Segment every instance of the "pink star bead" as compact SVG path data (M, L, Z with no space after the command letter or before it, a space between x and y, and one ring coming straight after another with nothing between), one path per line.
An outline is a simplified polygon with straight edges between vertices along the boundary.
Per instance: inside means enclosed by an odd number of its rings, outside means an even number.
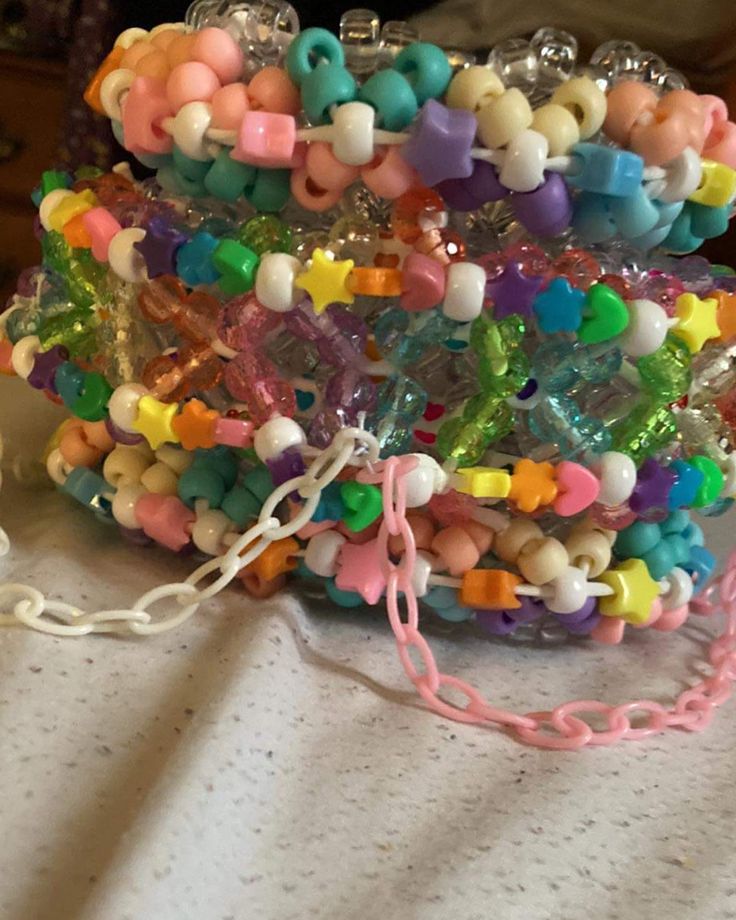
M358 592L369 605L374 605L378 602L386 587L386 581L380 566L377 540L373 540L361 545L350 543L343 544L338 561L338 572L335 579L335 584L340 590Z

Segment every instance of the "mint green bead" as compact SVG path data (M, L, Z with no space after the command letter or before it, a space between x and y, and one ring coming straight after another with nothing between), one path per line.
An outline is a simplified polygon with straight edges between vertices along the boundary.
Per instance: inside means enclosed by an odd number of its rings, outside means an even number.
M688 392L692 380L690 351L684 342L672 335L668 335L661 347L651 354L639 359L637 365L643 388L659 401L669 403L677 400Z
M668 407L651 403L645 400L635 405L630 413L611 429L612 439L611 449L625 453L638 465L645 459L670 444L676 438L677 428L675 416Z
M186 180L199 183L203 182L213 162L212 160L201 161L193 159L187 156L175 145L172 152L173 164L178 174Z
M226 489L230 489L234 486L237 479L239 467L237 459L229 448L221 445L210 449L196 449L193 466L200 468L214 469L223 479Z
M372 75L362 86L359 91L360 100L372 106L376 111L376 126L391 131L400 131L408 125L416 115L418 110L417 100L413 90L406 78L394 70L383 70Z
M177 487L179 497L188 507L193 507L196 501L204 499L208 502L210 508L219 508L225 495L225 484L222 477L214 469L202 467L195 464L184 472L179 478Z
M332 123L331 106L353 101L356 97L357 87L354 78L343 66L335 64L321 64L305 77L301 85L301 97L305 114L312 125L323 125Z
M341 590L337 587L333 578L325 580L325 589L326 593L331 600L339 606L349 608L362 606L365 602L360 594L355 592Z
M394 64L394 69L406 77L412 87L417 101L420 106L430 98L438 98L445 93L452 75L452 70L444 51L436 45L423 42L415 42L405 48L397 57Z
M285 66L289 76L296 85L300 87L306 76L318 66L320 61L326 61L330 64L344 65L345 60L343 48L338 38L328 31L321 28L308 28L300 33L289 45L285 60Z
M223 148L216 159L210 164L203 180L205 187L210 194L224 201L234 202L244 195L246 188L254 183L256 175L256 167L233 160L228 150Z
M262 506L262 502L251 492L243 486L236 486L227 493L222 502L220 508L231 520L239 526L245 526L248 521L257 517Z
M624 559L631 558L640 558L655 547L661 541L661 532L658 524L641 521L636 522L620 531L615 539L614 551L617 556Z
M291 171L287 169L257 169L254 181L250 186L246 187L245 196L258 212L273 212L280 211L286 204L290 197L290 181Z
M274 489L273 481L270 472L267 467L262 464L249 471L243 478L242 484L263 503L270 496Z

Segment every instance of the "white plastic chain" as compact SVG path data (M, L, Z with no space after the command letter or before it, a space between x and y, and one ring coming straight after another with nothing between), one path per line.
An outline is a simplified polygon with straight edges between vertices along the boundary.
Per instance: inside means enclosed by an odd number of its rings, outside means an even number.
M348 464L369 467L379 459L379 446L375 437L361 428L344 428L336 434L330 446L318 454L304 474L293 478L276 488L263 505L257 521L234 542L224 554L210 559L198 567L185 581L161 585L143 594L128 609L111 609L87 612L74 605L48 599L38 589L20 583L0 582L0 626L22 626L44 633L61 636L82 636L91 633L132 633L142 635L162 633L178 627L197 612L201 604L221 592L243 568L253 562L270 542L291 536L308 523L316 510L322 492ZM305 500L298 514L284 524L275 514L278 506L291 492L298 492ZM155 621L149 610L156 602L172 599L179 608ZM6 532L0 526L0 555L6 555L10 545ZM203 587L197 587L214 574L215 579ZM0 432L0 463L2 460L3 440Z

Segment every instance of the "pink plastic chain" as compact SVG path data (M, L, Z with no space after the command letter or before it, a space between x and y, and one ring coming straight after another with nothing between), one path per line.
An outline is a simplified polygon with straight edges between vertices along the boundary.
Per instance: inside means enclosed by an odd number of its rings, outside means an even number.
M703 598L692 603L693 611L702 614L713 614L720 606L726 617L725 630L709 647L709 660L714 670L713 674L679 695L670 710L652 700L638 700L614 706L595 700L577 700L564 703L553 710L522 715L490 706L475 688L458 678L441 673L429 645L419 631L417 599L410 580L417 554L414 537L405 515L406 484L404 478L416 463L412 457L393 457L375 466L371 481L382 484L384 518L378 536L382 567L387 581L386 597L388 617L397 642L399 657L408 676L429 706L440 715L461 722L495 724L515 732L518 738L529 745L560 750L578 749L588 745L609 745L621 739L637 740L671 728L701 731L711 723L715 708L723 704L731 695L736 677L736 551L729 557L725 573L704 592ZM388 550L388 538L399 534L404 540L404 553L398 565L391 560ZM468 701L463 708L440 697L441 688L452 688L465 696ZM607 727L601 731L594 730L580 717L588 712L606 716ZM633 727L630 716L634 713L646 713L646 723ZM407 618L402 620L399 595L402 591ZM417 666L410 655L412 649L420 657L421 665ZM719 601L714 600L716 588L719 592Z

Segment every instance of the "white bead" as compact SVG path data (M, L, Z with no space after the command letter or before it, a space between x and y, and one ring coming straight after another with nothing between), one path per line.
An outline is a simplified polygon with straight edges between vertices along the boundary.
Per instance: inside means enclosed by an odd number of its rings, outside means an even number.
M429 592L429 578L433 570L437 568L437 557L425 551L420 550L416 554L416 562L411 577L411 583L416 597L423 597Z
M135 433L134 424L138 415L138 405L142 397L148 394L147 388L141 384L129 383L117 387L113 392L108 402L109 417L114 425L128 433Z
M139 499L146 494L146 490L139 484L126 484L117 489L112 501L112 514L118 524L128 529L140 529L140 524L135 513L135 508Z
M174 496L178 494L178 478L175 472L168 466L161 462L156 462L147 468L141 476L141 484L148 492L161 495L170 496Z
M48 474L52 481L58 485L63 485L66 480L71 468L65 461L59 449L55 449L49 453L46 462L46 469Z
M279 456L289 448L298 447L306 443L306 436L300 425L292 419L285 417L276 417L263 424L254 434L253 445L259 459L264 463Z
M661 306L651 300L639 299L628 302L629 318L629 324L617 343L627 354L633 357L640 357L651 354L657 350L664 342L669 327L667 314Z
M146 231L141 228L130 227L119 231L114 235L109 244L108 255L108 261L111 268L119 278L130 283L141 283L148 280L146 263L143 255L134 248L134 244L142 241L146 235Z
M674 567L668 574L666 578L669 586L666 592L661 596L662 608L664 611L673 610L689 602L693 596L694 588L692 580L689 574L679 567Z
M289 312L303 296L303 291L294 288L295 277L302 271L302 264L298 259L285 253L267 253L262 256L256 273L255 292L257 300L265 307L275 312Z
M457 262L450 265L447 270L445 295L441 310L448 318L462 322L470 322L481 314L485 293L485 288L487 280L485 270L479 265L468 262Z
M194 543L199 550L211 556L219 556L223 550L223 540L226 534L235 530L235 526L231 519L222 511L215 509L211 509L199 515L192 527L191 536Z
M103 475L106 481L115 488L130 484L136 484L140 482L141 478L150 465L149 459L142 453L132 446L124 445L117 445L106 458L103 467Z
M720 493L720 497L733 497L736 490L736 454L730 453L722 467L722 471L724 475L724 482Z
M336 575L338 558L342 547L346 543L346 538L334 530L327 530L315 535L308 541L305 552L304 561L307 568L312 572L323 577L331 577Z
M25 336L18 341L13 347L11 355L11 364L17 376L23 379L27 379L32 371L35 363L36 354L41 350L41 344L38 336Z
M127 50L132 45L137 42L146 39L149 33L145 29L137 27L131 27L122 32L117 38L114 44Z
M151 39L161 32L166 31L175 31L185 33L187 33L191 31L190 27L184 22L181 21L177 22L167 22L161 23L152 28L150 32Z
M373 159L375 151L373 137L375 118L375 111L372 106L361 102L349 102L338 107L333 117L333 129L332 152L336 159L347 165L358 166L369 164Z
M608 507L615 507L626 501L631 495L636 484L636 466L633 460L625 454L615 451L609 451L602 454L593 471L600 481L600 490L597 498L597 502Z
M197 161L206 161L212 159L212 144L206 136L212 121L212 106L208 103L201 101L194 101L185 104L178 111L174 119L172 135L176 146L188 157Z
M508 144L498 179L504 187L510 190L522 193L532 191L540 186L544 180L544 170L549 148L549 144L545 136L536 131L528 129L520 132Z
M677 202L686 200L699 186L702 178L702 164L700 155L691 147L687 147L681 154L665 166L665 187L657 196L658 200L667 203Z
M46 195L42 200L39 207L39 219L44 229L49 232L52 228L50 222L51 215L58 205L65 199L75 194L68 189L55 189Z
M433 495L443 491L447 486L448 478L446 473L433 458L425 454L417 453L408 455L418 460L416 467L405 475L404 480L406 487L406 504L408 508L421 507L427 504Z
M568 566L563 573L556 577L548 586L553 592L549 595L545 594L544 603L552 613L569 614L576 612L584 605L588 597L587 578L582 570L573 566Z
M105 112L111 120L122 122L122 103L136 76L135 71L125 68L119 68L110 72L103 80L100 86L100 102Z

